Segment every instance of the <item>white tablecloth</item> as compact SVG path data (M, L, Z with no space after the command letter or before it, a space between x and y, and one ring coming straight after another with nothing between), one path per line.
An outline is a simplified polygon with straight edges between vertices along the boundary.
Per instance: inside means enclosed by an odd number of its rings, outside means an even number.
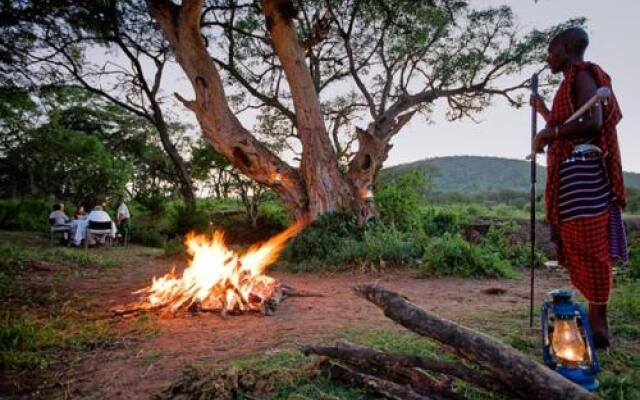
M71 220L71 232L74 243L76 246L80 246L82 240L86 238L86 235L89 221L86 219L79 220ZM111 220L111 235L114 239L116 237L117 229L116 224Z

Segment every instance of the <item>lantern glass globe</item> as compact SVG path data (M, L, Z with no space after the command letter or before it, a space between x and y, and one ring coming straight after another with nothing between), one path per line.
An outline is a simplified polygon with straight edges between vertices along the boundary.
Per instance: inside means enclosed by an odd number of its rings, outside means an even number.
M575 319L568 320L556 320L554 324L554 329L552 339L552 348L559 362L565 366L572 367L579 365L585 361L585 357L586 347L583 339Z

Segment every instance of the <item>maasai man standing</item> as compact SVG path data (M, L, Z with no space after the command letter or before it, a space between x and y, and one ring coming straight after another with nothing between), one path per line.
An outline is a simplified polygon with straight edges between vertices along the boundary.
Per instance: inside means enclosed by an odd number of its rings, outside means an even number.
M582 28L571 28L560 33L551 40L548 49L547 61L552 73L562 73L564 77L554 98L550 112L540 97L532 98L533 105L547 122L547 127L539 132L534 138L532 151L539 152L548 144L547 179L545 195L546 211L551 228L552 240L556 247L559 263L568 269L572 283L589 300L589 314L593 330L595 345L600 348L609 346L609 334L606 310L612 287L612 266L615 261L627 262L626 240L622 223L621 212L625 205L625 194L616 127L622 116L614 94L603 104L597 103L580 118L567 124L563 124L576 110L594 96L598 88L604 86L611 88L611 79L597 64L583 61L584 53L588 45L588 35Z

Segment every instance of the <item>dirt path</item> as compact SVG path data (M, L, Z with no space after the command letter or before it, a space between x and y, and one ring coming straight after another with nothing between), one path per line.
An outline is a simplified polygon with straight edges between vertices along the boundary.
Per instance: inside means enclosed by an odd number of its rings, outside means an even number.
M75 398L96 395L111 399L147 399L174 379L184 365L191 363L202 363L212 365L219 361L252 353L269 351L290 346L294 341L309 342L328 339L347 328L394 328L393 324L382 316L378 309L353 295L350 288L357 283L374 281L404 294L418 304L449 319L460 321L476 320L481 313L528 309L528 280L526 276L516 280L477 280L453 278L427 279L419 280L411 278L407 273L398 272L381 275L369 275L344 273L328 275L273 273L280 281L297 288L327 294L321 298L291 298L282 303L274 316L244 315L222 319L219 315L203 314L194 316L184 315L169 319L151 315L141 318L150 320L157 328L155 334L124 341L122 345L112 349L103 349L89 354L78 364L70 368L63 378L67 384L67 394ZM147 285L152 276L164 274L176 262L152 257L139 257L123 268L87 276L74 282L72 290L91 297L99 312L135 299L131 292ZM537 290L538 300L547 290L568 285L567 277L559 272L547 272L539 275ZM124 333L140 322L140 318L123 319L116 323L117 329ZM500 287L507 291L501 295L486 295L482 289Z

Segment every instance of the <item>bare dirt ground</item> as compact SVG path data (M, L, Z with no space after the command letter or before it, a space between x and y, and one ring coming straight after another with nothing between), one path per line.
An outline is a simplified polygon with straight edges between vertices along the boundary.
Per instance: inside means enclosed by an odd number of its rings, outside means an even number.
M131 292L148 285L153 276L164 275L173 265L184 266L182 261L156 257L133 246L127 251L138 255L126 257L126 263L116 268L104 270L91 270L79 277L65 280L61 291L87 302L89 311L86 318L105 318L113 321L113 325L123 338L114 345L97 348L82 355L78 362L61 367L41 384L46 387L57 386L66 398L148 399L175 379L183 366L190 364L214 365L218 362L243 355L274 351L289 347L296 342L311 342L331 339L343 330L351 328L369 329L394 328L393 323L383 317L377 308L352 294L351 288L358 283L375 282L405 295L417 304L446 318L462 322L476 321L485 313L528 310L529 273L516 280L480 280L453 278L415 279L407 272L389 272L382 274L337 273L333 274L294 274L278 272L271 274L282 282L299 289L323 293L323 298L290 298L280 305L275 315L266 317L254 314L223 318L214 314L182 314L169 318L151 314L129 318L114 318L108 313L111 308L137 299ZM537 275L536 295L538 300L550 289L569 285L566 275L559 271L541 271ZM50 271L39 271L38 282L45 287L51 282ZM153 332L131 333L143 322L154 327ZM482 290L495 287L507 290L503 295L487 295Z

